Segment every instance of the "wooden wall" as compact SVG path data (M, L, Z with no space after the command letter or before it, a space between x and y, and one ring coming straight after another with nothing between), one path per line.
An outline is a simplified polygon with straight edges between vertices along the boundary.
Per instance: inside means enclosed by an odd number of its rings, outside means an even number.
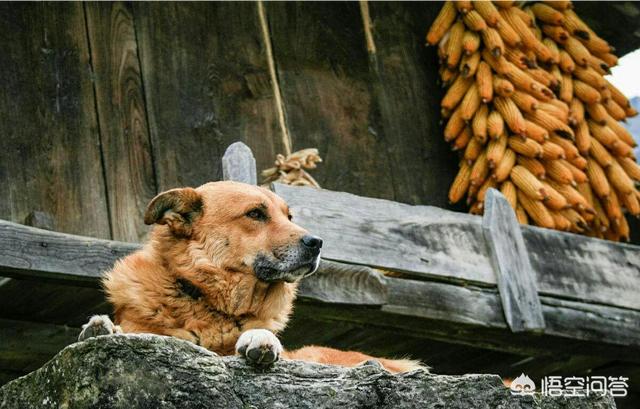
M32 210L52 214L54 230L126 241L140 241L147 232L140 216L147 202L159 191L178 186L199 184L221 178L220 159L227 145L241 139L253 149L260 169L271 166L276 154L284 152L276 102L269 74L266 49L256 2L226 3L56 3L0 4L0 67L0 193L0 218L22 223ZM441 138L438 104L442 92L437 85L437 64L434 50L423 47L423 35L440 7L439 3L370 3L376 54L368 54L359 3L264 2L286 127L295 150L316 146L325 160L313 174L324 188L412 203L446 206L447 188L455 173L456 159Z

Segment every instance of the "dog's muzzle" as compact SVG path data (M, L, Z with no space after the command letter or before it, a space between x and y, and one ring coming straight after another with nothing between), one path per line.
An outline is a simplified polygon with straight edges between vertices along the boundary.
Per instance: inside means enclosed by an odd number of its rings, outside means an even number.
M278 248L274 250L272 255L259 254L256 258L253 265L256 276L262 281L271 282L283 281L288 282L294 282L312 274L317 270L320 262L320 252L322 245L322 240L318 237L305 234L297 245L290 245Z

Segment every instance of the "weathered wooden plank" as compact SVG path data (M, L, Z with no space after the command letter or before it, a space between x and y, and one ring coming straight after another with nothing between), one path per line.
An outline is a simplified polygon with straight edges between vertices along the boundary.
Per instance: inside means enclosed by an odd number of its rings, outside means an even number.
M534 275L519 224L516 218L515 213L503 195L498 191L492 188L486 193L484 213L482 223L484 235L491 255L492 265L497 276L497 283L506 320L511 330L515 332L537 330L543 330L545 325Z
M296 222L324 239L323 256L328 259L395 270L439 280L461 280L481 285L495 286L496 280L483 237L480 217L448 211L430 206L411 206L383 200L361 197L346 193L274 184L274 191L283 197L292 208ZM522 230L540 294L640 310L640 247L611 242L544 229L525 226Z
M532 227L527 227L522 229L524 238L537 279L538 288L541 294L558 295L577 300L585 300L624 307L638 309L640 304L640 246L618 243L567 233L561 233L551 230Z
M45 211L53 216L55 230L105 238L110 236L95 109L83 8L82 3L31 3L13 4L5 3L0 5L0 66L4 68L0 81L0 186L3 198L0 202L0 218L22 222L31 211Z
M481 218L466 214L456 213L430 206L412 206L380 199L366 198L346 193L274 184L273 190L285 199L292 208L294 220L301 225L324 239L323 257L332 260L392 269L443 280L462 280L487 285L496 285L496 280L482 234Z
M208 181L221 179L221 159L227 145L239 140L245 142L254 151L259 169L271 167L277 153L283 152L262 37L254 2L180 3L142 3L134 3L134 16L157 173L159 190L182 186L197 186Z
M391 173L392 169L406 164L391 164L386 140L397 136L384 134L372 87L359 7L356 2L334 2L331 7L319 2L265 2L279 82L286 115L286 121L293 143L293 150L313 147L318 149L324 161L313 173L313 177L325 188L343 190L359 194L394 199L394 185ZM421 183L412 178L402 181L403 184Z
M143 241L149 229L143 222L143 214L147 203L156 195L156 190L145 104L131 6L120 2L95 2L85 4L92 65L94 73L94 83L109 204L111 227L114 240L136 242Z
M395 191L394 200L412 204L424 204L442 207L448 206L447 192L457 170L457 157L442 140L441 119L439 107L435 102L441 99L443 91L439 84L436 47L424 47L424 32L441 8L441 2L369 2L372 24L372 31L376 52L370 60L371 82L382 129L377 130L384 135ZM352 191L340 187L333 190ZM373 195L364 192L368 197ZM360 46L364 47L363 39Z
M47 231L24 226L0 220L0 274L10 277L27 277L46 278L80 284L97 286L99 278L103 272L112 267L113 263L118 259L141 247L139 244L128 243L97 239Z
M250 148L242 142L235 142L228 147L225 152L222 159L222 175L224 180L228 180L257 185L257 176L256 161Z

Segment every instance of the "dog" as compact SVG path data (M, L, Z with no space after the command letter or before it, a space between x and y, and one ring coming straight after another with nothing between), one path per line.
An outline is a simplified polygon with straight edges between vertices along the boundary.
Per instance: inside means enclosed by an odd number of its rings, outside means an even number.
M240 354L250 365L266 367L281 358L347 366L355 366L370 360L378 361L386 370L395 373L424 368L418 361L375 358L358 352L311 346L292 351L285 351L275 334L284 329L291 314L299 280L314 273L318 268L323 241L292 222L292 215L284 200L268 189L241 183L225 181L208 183L194 189L189 187L169 190L158 195L149 203L144 216L145 223L154 226L149 239L142 249L118 261L102 280L108 299L114 307L114 323L106 316L94 316L83 327L80 340L97 335L117 333L149 333L172 336L190 341L221 355Z

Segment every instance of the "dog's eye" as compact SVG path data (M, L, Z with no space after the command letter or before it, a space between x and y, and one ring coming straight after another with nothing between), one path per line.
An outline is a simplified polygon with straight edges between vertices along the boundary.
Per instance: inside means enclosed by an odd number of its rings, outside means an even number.
M267 220L267 215L263 209L259 208L255 208L246 213L246 216L255 220L263 221Z

